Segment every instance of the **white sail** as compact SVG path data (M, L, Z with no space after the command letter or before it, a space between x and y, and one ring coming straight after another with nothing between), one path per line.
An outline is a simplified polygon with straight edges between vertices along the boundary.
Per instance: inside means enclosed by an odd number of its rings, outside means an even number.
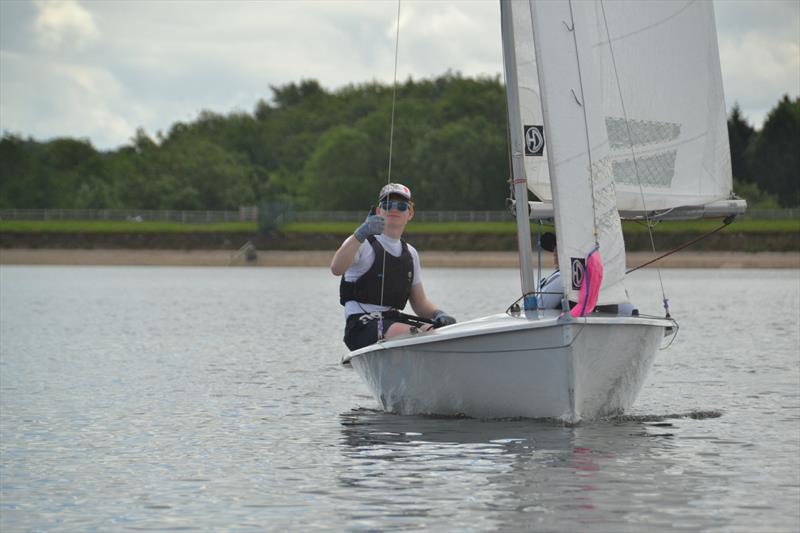
M558 239L558 258L562 271L571 275L562 275L566 292L571 300L576 301L582 274L582 263L595 246L599 246L604 272L598 304L612 304L627 301L623 280L625 273L625 251L612 176L608 137L604 118L602 93L596 89L602 86L601 49L593 45L597 42L597 26L594 11L595 4L587 2L531 2L538 69L546 136L547 140L556 232Z
M719 55L712 1L649 0L645 5L635 0L592 2L597 28L592 30L595 48L602 49L603 103L619 210L660 210L683 206L696 206L731 197L732 185L730 155Z
M515 83L518 96L518 107L509 109L509 114L516 113L523 128L524 149L525 153L524 163L528 189L534 193L540 200L550 201L552 198L547 160L547 147L543 132L543 117L533 35L532 9L528 0L511 0L503 7L511 10L513 23L513 45L515 53L516 82L507 76L507 83Z
M566 30L570 8L576 17L577 57L588 58L580 64L595 70L592 83L582 84L590 99L599 99L602 107L598 117L606 131L607 155L616 190L617 209L633 217L644 211L663 210L686 206L699 206L731 197L732 185L726 116L712 2L690 0L606 0L573 2L558 7L552 19L539 21L543 31ZM542 200L549 201L546 173L528 170L529 188ZM552 15L546 3L526 2L530 10L516 9L523 25L531 22L530 12L546 18ZM530 46L521 31L516 43L526 54L517 53L520 68L525 65ZM536 93L540 84L537 77L526 76L524 84ZM552 132L544 131L549 151L553 145ZM545 47L549 42L537 39Z

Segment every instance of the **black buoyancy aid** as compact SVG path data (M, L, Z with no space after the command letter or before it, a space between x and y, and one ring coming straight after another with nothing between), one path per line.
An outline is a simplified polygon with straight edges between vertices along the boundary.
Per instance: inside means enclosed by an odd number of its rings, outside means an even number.
M385 258L385 271L383 262L384 249L374 236L369 236L368 241L372 247L375 259L369 270L353 282L346 281L342 275L340 286L340 302L343 306L346 302L352 300L363 303L386 306L401 310L405 307L410 295L414 273L414 264L412 256L405 241L401 239L402 249L400 256L396 257L386 251ZM382 284L380 279L384 269L383 298L381 299Z

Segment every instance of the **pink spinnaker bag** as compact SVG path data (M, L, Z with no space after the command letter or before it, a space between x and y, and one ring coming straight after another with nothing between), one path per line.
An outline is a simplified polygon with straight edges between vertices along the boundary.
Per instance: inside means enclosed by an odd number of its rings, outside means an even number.
M585 316L593 311L596 305L603 276L603 268L599 250L596 246L588 255L586 261L586 270L579 291L578 303L570 310L571 317L581 317Z

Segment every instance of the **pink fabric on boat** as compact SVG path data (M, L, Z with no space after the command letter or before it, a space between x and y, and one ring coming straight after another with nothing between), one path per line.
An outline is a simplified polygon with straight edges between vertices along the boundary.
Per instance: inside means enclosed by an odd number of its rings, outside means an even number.
M580 317L585 316L593 311L597 303L600 288L603 276L603 269L599 251L596 247L587 257L586 263L586 267L582 283L579 292L578 303L571 309L570 313L572 317Z

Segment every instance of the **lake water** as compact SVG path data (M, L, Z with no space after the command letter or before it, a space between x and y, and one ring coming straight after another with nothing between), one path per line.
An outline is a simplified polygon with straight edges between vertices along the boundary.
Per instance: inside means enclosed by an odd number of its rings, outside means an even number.
M337 531L435 530L440 531L799 531L800 522L800 273L796 270L662 270L662 278L681 331L672 346L661 353L630 416L569 427L541 421L491 421L394 416L381 413L356 373L337 364L344 351L337 281L323 268L1 267L0 272L0 532L37 531L219 530L238 531L331 529ZM429 297L460 320L501 311L518 296L518 274L512 270L427 269L424 276ZM648 270L635 273L629 287L643 311L659 312L657 272Z

